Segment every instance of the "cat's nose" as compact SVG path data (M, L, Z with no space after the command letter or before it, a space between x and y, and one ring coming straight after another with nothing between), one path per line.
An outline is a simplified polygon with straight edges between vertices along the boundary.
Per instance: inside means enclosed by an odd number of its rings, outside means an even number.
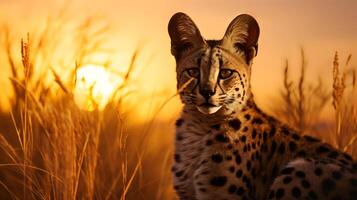
M207 87L200 89L199 91L202 96L207 100L212 96L216 93L215 92L214 89Z

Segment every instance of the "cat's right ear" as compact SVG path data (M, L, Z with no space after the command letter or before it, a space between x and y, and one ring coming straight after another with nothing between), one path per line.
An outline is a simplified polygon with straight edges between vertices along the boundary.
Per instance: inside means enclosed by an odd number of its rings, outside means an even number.
M205 44L203 37L201 35L199 30L190 17L183 13L179 12L179 13L174 14L171 18L168 25L168 29L169 35L171 39L171 52L175 57L177 60L181 57L183 53L189 49L199 47Z

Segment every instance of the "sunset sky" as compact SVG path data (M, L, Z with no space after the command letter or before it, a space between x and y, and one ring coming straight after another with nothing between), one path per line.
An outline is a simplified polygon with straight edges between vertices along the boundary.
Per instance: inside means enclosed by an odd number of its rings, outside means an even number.
M174 60L170 53L170 43L167 31L167 24L170 18L174 13L179 11L187 13L195 22L204 37L210 39L221 39L230 21L239 14L246 13L253 15L258 21L261 31L258 56L254 61L252 82L257 102L268 108L272 103L266 101L278 95L282 79L282 71L285 59L289 59L297 72L299 64L300 48L305 48L308 65L308 72L313 80L319 75L327 80L331 79L333 52L338 51L343 62L351 52L352 56L352 67L357 65L357 34L357 0L301 0L297 1L275 0L269 1L249 0L153 0L149 1L143 0L122 1L118 0L74 0L69 2L71 15L74 19L90 15L97 14L106 19L112 27L111 35L108 39L117 56L115 62L117 66L126 65L135 46L142 44L144 53L140 71L136 75L140 80L145 92L150 93L168 90L174 92L175 86L175 65ZM8 23L14 32L23 37L28 31L33 29L52 13L58 11L65 1L55 0L0 0L0 24ZM0 84L3 85L6 79L7 66L1 64Z

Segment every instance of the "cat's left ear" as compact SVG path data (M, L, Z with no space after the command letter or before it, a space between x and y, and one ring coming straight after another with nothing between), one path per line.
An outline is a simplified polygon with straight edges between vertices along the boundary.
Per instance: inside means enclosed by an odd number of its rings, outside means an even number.
M257 55L258 47L258 40L260 31L259 26L256 20L252 16L245 14L243 14L236 17L229 25L227 29L224 37L222 40L222 46L230 50L235 53L242 55L245 59L247 64L250 65L253 58Z

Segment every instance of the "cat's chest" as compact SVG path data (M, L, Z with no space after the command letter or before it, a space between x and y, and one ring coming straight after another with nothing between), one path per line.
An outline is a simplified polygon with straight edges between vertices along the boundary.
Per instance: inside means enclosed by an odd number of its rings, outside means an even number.
M199 156L202 152L206 150L209 145L210 141L209 142L211 135L212 134L210 130L203 126L190 124L186 124L184 125L176 128L175 148L178 155L179 154L180 154L181 160L184 161L192 162L193 160L197 160Z
M188 124L185 126L177 127L176 131L175 150L175 158L180 158L174 160L182 162L179 166L189 166L194 169L208 162L218 162L221 158L227 160L227 163L231 162L237 153L241 154L242 160L249 155L248 149L253 148L244 144L243 139L244 141L245 136L242 137L242 134L238 132L232 132L232 130L222 127L218 129L212 125L208 126L192 125ZM217 160L213 159L216 155L220 155Z

